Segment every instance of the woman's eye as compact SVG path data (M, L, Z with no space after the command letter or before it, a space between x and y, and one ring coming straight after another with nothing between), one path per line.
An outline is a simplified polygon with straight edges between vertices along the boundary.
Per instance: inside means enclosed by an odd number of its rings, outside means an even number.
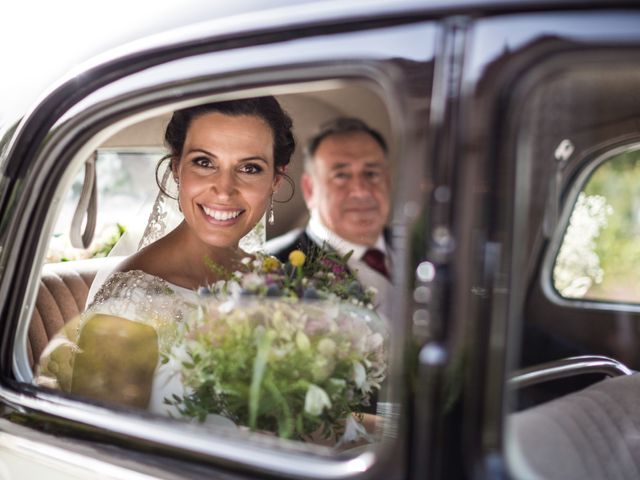
M211 161L206 157L197 157L192 160L193 164L199 167L208 167L212 166Z
M254 164L246 164L241 167L241 171L244 173L253 174L259 173L263 170L261 166Z

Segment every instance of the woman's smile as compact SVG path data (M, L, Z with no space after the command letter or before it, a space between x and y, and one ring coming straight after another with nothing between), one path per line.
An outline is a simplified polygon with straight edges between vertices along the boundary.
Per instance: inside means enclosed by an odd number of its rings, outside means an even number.
M212 207L208 207L204 205L200 205L201 208L206 216L217 223L222 222L226 224L232 223L246 210L242 209L223 209Z

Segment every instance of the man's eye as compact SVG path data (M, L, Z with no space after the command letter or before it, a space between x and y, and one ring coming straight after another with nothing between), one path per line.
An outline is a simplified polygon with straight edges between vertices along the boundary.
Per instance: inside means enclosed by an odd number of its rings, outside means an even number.
M244 173L252 174L256 174L262 172L263 168L260 166L256 164L245 164L241 167L241 171Z
M349 178L349 174L346 172L337 172L334 174L334 178L339 179L347 179Z
M365 171L364 174L365 178L372 180L375 180L381 177L381 172L376 170L372 170L374 171Z

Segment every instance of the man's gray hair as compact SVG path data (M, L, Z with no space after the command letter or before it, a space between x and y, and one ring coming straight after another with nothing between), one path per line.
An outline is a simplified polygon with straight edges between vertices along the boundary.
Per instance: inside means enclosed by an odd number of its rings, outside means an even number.
M310 138L305 147L304 152L304 165L305 171L310 172L312 171L314 155L320 144L324 139L332 135L346 134L358 132L362 132L371 136L380 146L386 154L388 149L385 139L378 131L370 127L363 121L359 119L350 117L338 117L320 126L319 130Z

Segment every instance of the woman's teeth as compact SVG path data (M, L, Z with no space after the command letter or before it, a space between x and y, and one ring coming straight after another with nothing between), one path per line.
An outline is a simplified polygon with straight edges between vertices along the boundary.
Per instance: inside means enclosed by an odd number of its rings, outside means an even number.
M216 220L220 221L224 221L236 218L243 210L229 211L220 211L208 208L209 207L201 206L206 214Z

